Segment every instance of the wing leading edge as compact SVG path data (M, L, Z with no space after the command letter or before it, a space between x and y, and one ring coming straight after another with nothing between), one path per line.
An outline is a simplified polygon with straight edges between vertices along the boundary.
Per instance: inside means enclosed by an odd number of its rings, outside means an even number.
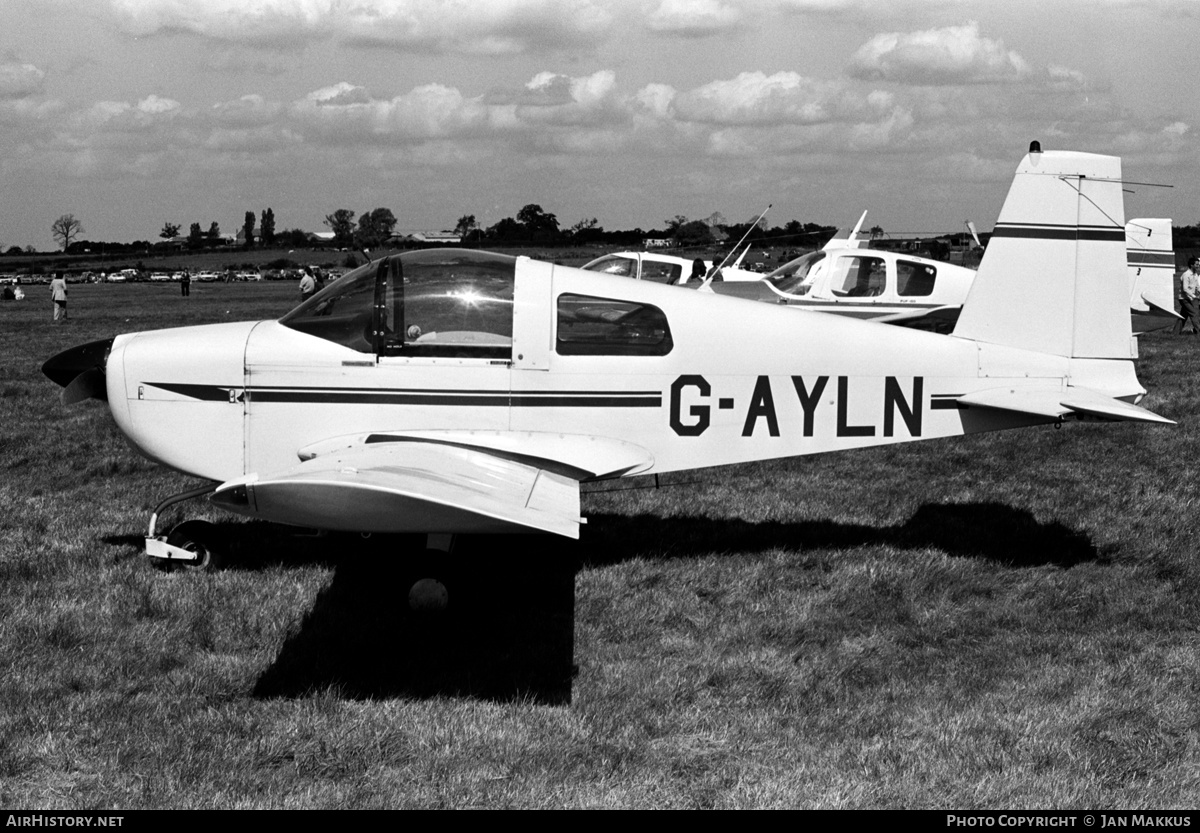
M313 457L288 470L270 475L253 474L220 484L211 500L236 513L294 525L343 531L496 533L534 530L578 538L581 523L578 479L535 465L474 448L431 442L397 440L392 442L352 446Z

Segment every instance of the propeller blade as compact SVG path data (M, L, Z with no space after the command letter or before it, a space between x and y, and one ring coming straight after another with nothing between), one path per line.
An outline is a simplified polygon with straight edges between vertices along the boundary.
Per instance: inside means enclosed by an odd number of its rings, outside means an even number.
M91 398L107 401L106 381L104 376L106 360L114 339L110 338L82 344L53 356L42 365L42 373L64 389L61 396L63 403L68 405Z
M96 399L102 401L107 401L106 377L104 371L95 368L85 371L77 376L62 391L60 397L63 404L69 406L88 399Z

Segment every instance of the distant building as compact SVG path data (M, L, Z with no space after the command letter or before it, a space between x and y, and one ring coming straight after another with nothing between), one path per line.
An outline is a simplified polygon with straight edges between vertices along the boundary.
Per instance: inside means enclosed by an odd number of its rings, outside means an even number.
M643 241L643 248L646 249L666 248L670 247L672 240L669 238L645 238Z

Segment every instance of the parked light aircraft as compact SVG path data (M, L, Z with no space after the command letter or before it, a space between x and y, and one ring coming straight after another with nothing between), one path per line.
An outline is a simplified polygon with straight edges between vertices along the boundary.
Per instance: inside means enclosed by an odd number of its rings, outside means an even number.
M693 259L654 252L618 252L601 256L581 266L584 270L660 283L696 287L702 282L695 280L688 282L692 272ZM734 263L721 269L722 280L729 282L747 282L762 280L763 274L739 268L746 251ZM712 269L714 261L704 260L706 271Z
M349 273L277 321L230 323L126 334L66 351L45 362L43 373L64 387L64 402L103 398L132 446L151 459L209 483L163 501L152 516L146 550L152 558L206 565L213 550L192 521L161 537L154 529L158 512L174 501L209 493L214 504L244 516L319 529L447 534L543 531L574 538L580 535L580 484L584 482L1078 420L1171 422L1135 404L1146 394L1136 378L1129 312L1120 159L1112 156L1032 150L1021 162L968 299L951 336L699 293L511 256L464 250L427 250L391 256Z
M724 268L725 283L687 282L691 262L681 257L651 252L621 252L603 256L584 265L584 269L663 283L672 283L731 296L786 305L796 309L824 312L945 333L952 331L976 275L976 270L902 252L869 248L869 240L860 233L866 211L852 229L837 234L819 250L806 253L765 275L728 267ZM1134 219L1125 226L1131 311L1135 333L1171 325L1178 317L1174 312L1174 257L1170 219Z
M851 232L835 236L821 249L798 257L765 276L753 289L741 286L713 287L714 292L788 304L801 309L828 312L939 332L952 331L975 278L975 270L909 254L868 248L868 241L859 234L865 213ZM1125 225L1131 315L1135 334L1169 325L1178 317L1174 312L1174 257L1170 219L1134 219Z

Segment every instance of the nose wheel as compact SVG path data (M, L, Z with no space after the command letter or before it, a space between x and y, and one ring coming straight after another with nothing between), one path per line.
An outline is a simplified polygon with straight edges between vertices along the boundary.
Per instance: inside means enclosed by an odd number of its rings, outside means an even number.
M186 551L194 556L194 560L170 559L167 564L177 563L188 569L204 571L214 571L223 567L224 553L224 546L217 526L205 520L192 519L183 522L173 527L166 540L167 545Z
M226 547L226 543L215 524L199 519L186 520L173 527L167 536L156 535L156 528L160 514L174 504L211 493L214 487L210 484L169 497L159 503L151 515L149 527L145 541L147 555L153 565L165 569L177 566L208 571L218 570L221 566Z

